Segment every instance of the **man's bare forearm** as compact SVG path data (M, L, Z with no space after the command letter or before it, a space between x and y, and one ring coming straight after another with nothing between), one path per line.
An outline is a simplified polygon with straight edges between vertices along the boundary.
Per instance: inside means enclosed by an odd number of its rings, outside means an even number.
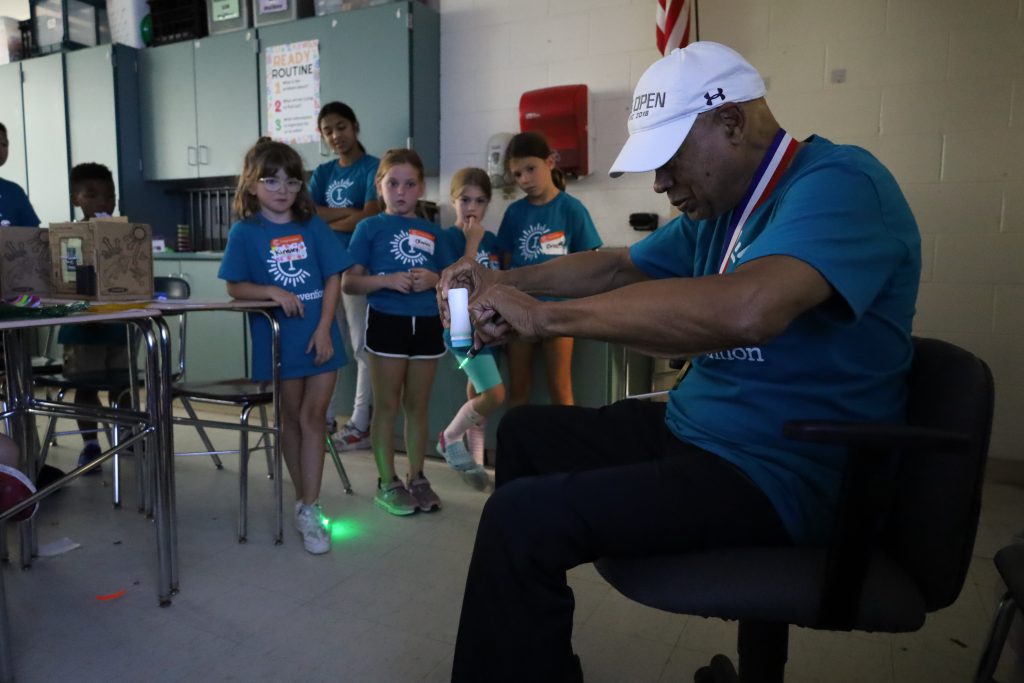
M646 280L647 276L631 262L627 248L583 252L566 255L539 265L522 267L501 272L500 282L516 287L522 291L536 296L573 297L585 297L613 290L625 285Z

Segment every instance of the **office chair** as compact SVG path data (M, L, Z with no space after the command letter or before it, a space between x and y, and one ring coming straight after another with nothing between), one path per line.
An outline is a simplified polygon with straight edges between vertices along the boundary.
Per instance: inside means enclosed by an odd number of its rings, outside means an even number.
M1007 587L1006 591L1000 603L974 679L975 683L996 683L993 677L1014 618L1016 614L1024 609L1024 543L1019 542L1003 548L995 554L994 561L996 567Z
M847 446L848 456L834 534L829 547L727 547L674 555L630 558L610 556L594 562L599 573L623 595L638 602L671 612L738 621L739 673L722 654L695 674L695 682L779 683L784 680L789 624L815 629L908 632L921 628L928 613L950 605L958 597L968 570L979 517L984 466L989 444L993 407L993 380L988 366L974 355L941 340L916 338L910 375L906 425L829 422L789 422L783 433L791 439Z

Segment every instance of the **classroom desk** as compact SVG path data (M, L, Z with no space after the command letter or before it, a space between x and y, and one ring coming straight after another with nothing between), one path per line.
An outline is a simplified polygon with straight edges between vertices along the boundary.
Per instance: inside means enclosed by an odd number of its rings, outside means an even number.
M22 468L30 478L34 478L40 466L33 433L35 414L74 418L84 413L73 406L34 398L29 331L41 327L102 322L123 322L135 328L146 344L146 407L145 411L88 409L88 416L119 424L143 427L140 431L107 451L91 463L77 468L24 501L0 514L0 523L99 465L119 451L146 440L154 464L155 482L154 518L157 534L158 568L158 601L161 606L168 605L177 587L176 548L171 541L176 537L173 480L173 441L170 405L170 339L159 310L143 309L96 313L83 313L51 318L27 318L0 322L0 333L3 337L7 379L7 408L0 416L10 422L12 435L20 449ZM2 573L0 571L0 682L14 680ZM22 567L28 566L35 547L34 521L20 523Z

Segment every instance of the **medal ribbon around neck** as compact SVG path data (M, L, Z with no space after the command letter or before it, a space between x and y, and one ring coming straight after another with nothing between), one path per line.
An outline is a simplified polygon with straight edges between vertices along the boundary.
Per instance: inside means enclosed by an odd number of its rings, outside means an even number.
M719 273L725 273L734 254L744 227L750 215L764 202L774 189L779 179L784 173L792 160L799 143L781 127L774 137L737 208L733 210L723 245Z
M735 257L735 252L744 227L750 215L767 199L790 164L800 143L781 128L774 137L737 208L732 213L722 249L719 274L725 273L730 263ZM677 387L691 367L691 359L686 359L675 380L673 388Z

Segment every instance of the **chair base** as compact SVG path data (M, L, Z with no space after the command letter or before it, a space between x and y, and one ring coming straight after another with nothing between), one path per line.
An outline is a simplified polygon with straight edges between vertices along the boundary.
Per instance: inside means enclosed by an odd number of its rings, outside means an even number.
M738 644L739 662L739 672L733 665L729 658L721 654L714 656L708 666L702 667L694 674L694 683L783 683L788 652L788 624L741 620L739 624Z

